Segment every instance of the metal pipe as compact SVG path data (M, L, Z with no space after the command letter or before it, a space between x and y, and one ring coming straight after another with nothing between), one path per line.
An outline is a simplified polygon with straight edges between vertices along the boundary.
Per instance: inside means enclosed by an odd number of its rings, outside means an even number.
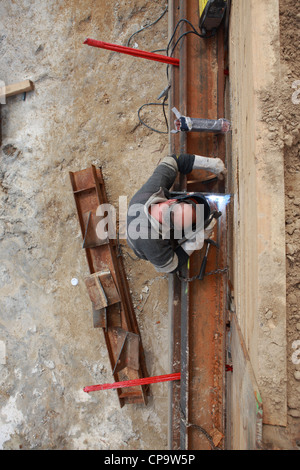
M133 380L129 380L121 382L117 382L109 384L102 384L84 387L83 391L87 393L94 391L106 390L111 389L122 388L136 386L145 385L155 383L159 383L163 382L180 380L181 374L179 373L170 374L164 375L145 378Z
M179 59L162 55L141 50L109 43L88 38L83 43L91 46L109 50L130 55L137 57L143 58L172 65L179 66Z

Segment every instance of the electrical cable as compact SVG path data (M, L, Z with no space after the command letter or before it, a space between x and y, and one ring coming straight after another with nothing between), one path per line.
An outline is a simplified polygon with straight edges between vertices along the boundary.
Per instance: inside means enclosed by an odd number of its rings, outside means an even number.
M209 39L216 35L216 31L213 31L211 35L208 36L203 34L199 33L190 21L186 19L182 19L180 20L179 20L175 27L172 35L169 41L166 51L168 56L172 57L173 54L178 44L181 39L189 34L194 34L201 38L205 39ZM187 31L181 34L177 40L176 41L172 49L170 55L169 53L169 49L179 26L183 22L188 24L188 25L192 27L192 31ZM169 65L167 65L167 78L169 82Z
M143 27L142 28L131 35L127 42L127 47L129 47L130 42L133 37L137 34L150 27L156 24L165 14L168 10L168 4L165 9L159 18L152 23Z
M212 436L201 426L191 423L187 421L186 416L182 408L182 406L180 403L180 410L181 420L187 428L190 427L194 428L200 431L207 439L208 440L212 450L222 450L214 444Z
M168 134L169 130L168 122L165 110L165 106L168 106L167 102L166 104L167 97L164 97L164 99L162 103L148 103L144 104L139 108L138 112L138 116L140 123L148 128L153 131L162 134ZM141 110L147 106L162 106L166 125L167 129L166 131L161 131L153 128L147 124L141 119L140 114Z
M173 40L177 30L180 24L184 22L185 23L186 23L190 26L191 26L195 34L199 36L200 37L204 38L207 37L198 32L191 22L189 20L185 19L182 19L178 21L175 27L172 35L168 43L167 50L167 55L169 55L169 48Z
M151 51L151 53L162 52L166 52L166 49L159 49Z
M165 111L165 106L169 106L166 104L167 96L163 99L163 103L147 103L143 105L139 108L138 113L139 122L151 130L158 133L163 134L168 134L169 130L168 120ZM190 21L186 19L182 19L177 22L175 27L166 49L160 49L152 52L165 51L167 56L172 57L173 54L178 44L183 38L189 34L194 34L198 37L208 39L212 37L216 34L216 30L209 36L199 33ZM168 131L162 131L155 129L147 124L141 119L140 114L141 110L147 106L162 106L166 125ZM178 28L181 23L186 23L193 29L189 31L186 31L179 36L173 46L170 54L168 53ZM155 24L162 18L169 8L167 6L166 8L160 17L156 21L136 32L128 39L127 45L129 45L131 39L134 35ZM166 70L168 83L169 83L169 63Z
M168 124L168 120L166 116L165 109L167 97L165 97L163 103L153 103L145 104L140 107L138 111L138 117L141 124L147 127L151 130L158 133L164 134L168 134L169 128ZM147 106L151 106L152 105L162 105L163 107L163 111L167 128L167 131L160 131L148 125L141 119L140 114L141 110L145 107ZM177 24L173 32L171 39L169 40L167 48L165 50L167 55L169 55L169 49L177 30L179 25L183 22L187 23L188 24L192 27L193 31L188 31L182 34L177 40L175 44L172 49L170 56L171 57L180 40L185 36L188 34L192 33L198 35L196 36L205 37L198 33L193 25L189 21L185 19L181 19ZM168 75L168 66L167 68L167 77Z

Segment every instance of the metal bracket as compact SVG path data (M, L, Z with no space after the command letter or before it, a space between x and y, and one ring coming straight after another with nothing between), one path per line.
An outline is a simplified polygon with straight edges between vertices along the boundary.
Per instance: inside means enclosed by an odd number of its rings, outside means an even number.
M118 372L126 367L136 370L140 369L139 368L139 335L120 329L116 329L117 341L120 348L119 353L114 368L113 373Z
M87 213L83 214L83 218L85 223L85 231L83 241L82 248L86 249L87 248L92 248L103 245L108 243L108 238L107 238L103 240L99 238L96 232L96 221L94 220L95 216L92 213L92 211L89 211L88 216Z
M93 306L93 317L94 327L103 327L107 332L109 326L121 326L121 306L119 294L110 271L101 271L91 275L85 279L86 286Z

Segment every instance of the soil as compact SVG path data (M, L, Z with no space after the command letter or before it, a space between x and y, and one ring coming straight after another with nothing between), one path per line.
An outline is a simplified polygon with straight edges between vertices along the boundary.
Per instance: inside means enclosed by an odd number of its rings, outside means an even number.
M298 54L299 44L300 15L298 6L291 0L280 0L279 4L280 14L280 32L281 80L275 93L271 90L266 91L261 98L264 120L268 124L270 145L275 145L283 150L284 158L285 184L286 240L286 309L287 313L286 324L287 350L287 395L288 415L287 426L275 428L265 426L265 445L271 449L294 449L300 447L299 421L300 415L300 363L299 359L300 343L300 298L299 294L300 244L300 172L300 103L298 90L300 89L300 63ZM266 315L272 316L272 312L267 312ZM274 394L276 394L276 388L274 383ZM275 94L278 98L274 99Z
M124 45L135 31L157 19L165 9L165 2L140 0L118 1L70 0L66 1L6 0L0 3L1 16L0 57L1 80L8 84L31 79L36 87L33 92L9 98L2 108L2 147L0 173L0 309L1 313L0 348L0 449L165 449L167 445L168 384L153 385L149 406L127 405L121 409L115 391L84 393L83 388L88 385L113 381L102 330L93 328L91 304L84 283L84 277L89 274L68 172L78 171L94 165L102 167L109 200L118 209L118 196L132 197L168 150L168 135L152 131L139 123L137 111L144 103L155 102L167 83L165 65L90 47L82 44L86 37ZM149 375L168 374L168 283L165 276L157 274L151 267L129 257L125 240L121 240L125 264L142 338ZM130 45L148 51L166 48L168 38L168 22L166 14L157 24L134 36ZM165 131L165 124L161 106L154 106L142 110L142 117L151 127ZM80 282L75 286L70 283L74 277Z

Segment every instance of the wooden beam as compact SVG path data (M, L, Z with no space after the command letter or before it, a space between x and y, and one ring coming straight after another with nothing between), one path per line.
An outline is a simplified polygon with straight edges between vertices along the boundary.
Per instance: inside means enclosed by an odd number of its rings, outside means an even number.
M0 88L0 98L4 96L8 97L23 93L34 90L34 85L32 81L30 80L24 80L26 81L19 82L15 84L8 85Z

